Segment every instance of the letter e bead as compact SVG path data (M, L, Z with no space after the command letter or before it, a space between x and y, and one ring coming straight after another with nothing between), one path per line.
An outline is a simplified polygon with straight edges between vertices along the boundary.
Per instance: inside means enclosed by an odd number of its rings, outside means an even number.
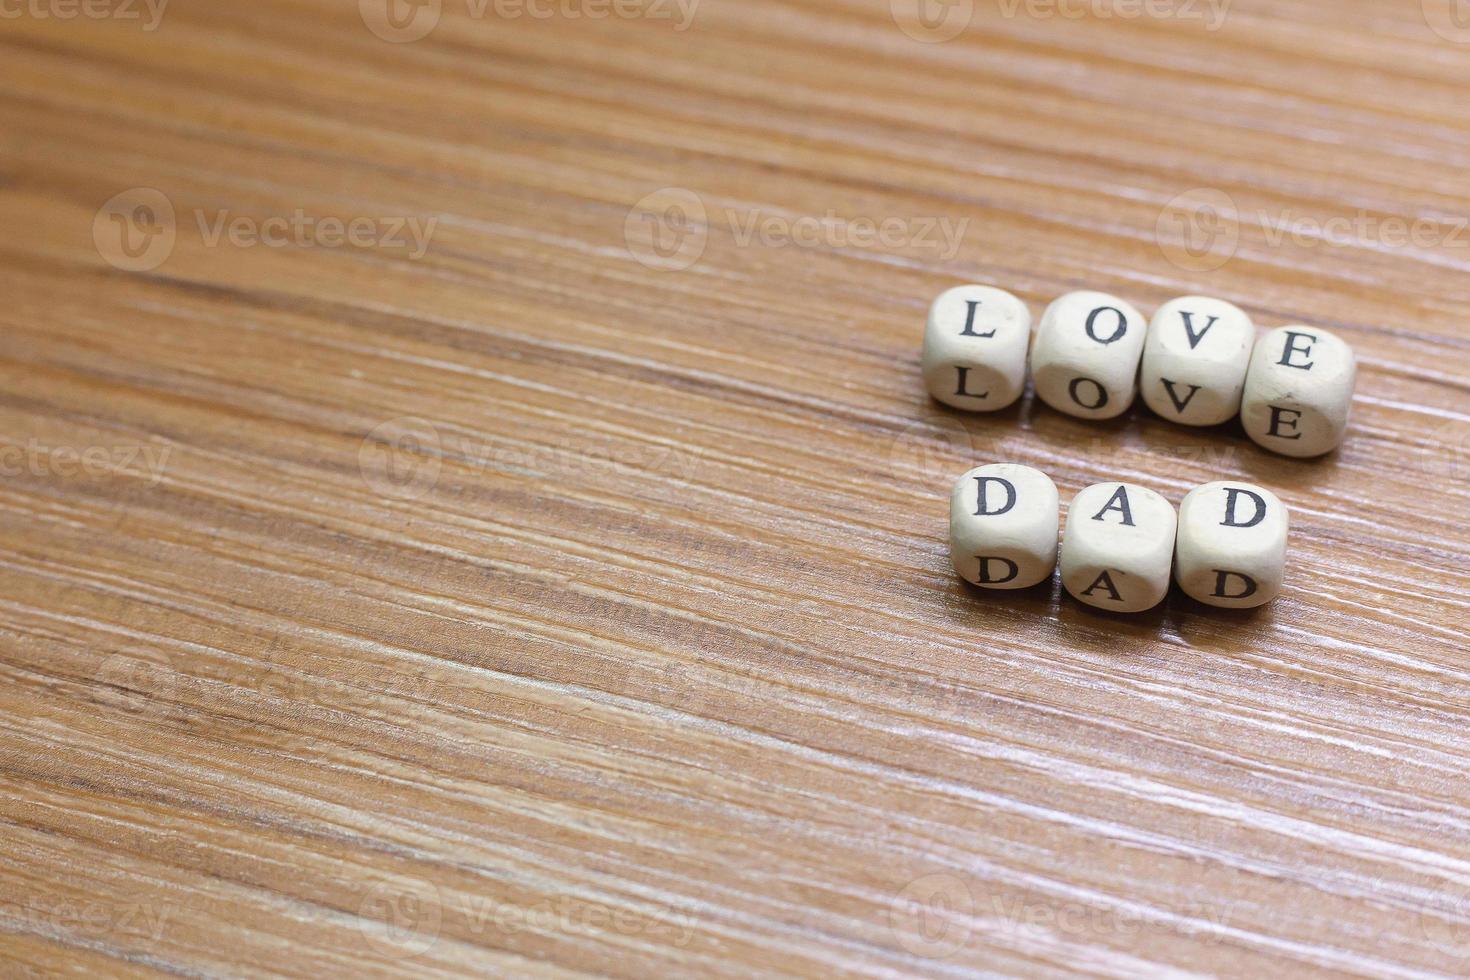
M1276 495L1261 487L1237 481L1207 483L1191 491L1182 501L1179 514L1175 576L1183 592L1203 603L1224 608L1251 608L1267 603L1278 595L1283 581L1289 519L1288 510Z
M1134 306L1102 292L1077 291L1058 298L1046 308L1032 342L1031 369L1037 395L1051 407L1073 416L1090 419L1111 419L1126 411L1136 396L1138 370L1146 335L1145 322Z
M1256 345L1249 364L1241 410L1241 421L1249 437L1258 444L1280 454L1297 457L1312 457L1328 453L1340 444L1347 425L1356 375L1356 359L1350 346L1326 330L1303 326L1288 326L1269 332Z
M1048 579L1056 564L1059 517L1059 496L1053 481L1037 469L1017 464L992 464L971 470L957 481L950 499L950 538L952 563L959 576L984 588L1010 590L1027 588Z
M965 411L996 411L1016 402L1024 389L1031 316L1023 301L1004 291L986 286L966 285L950 289L939 296L930 307L923 344L922 367L926 389L939 402Z
M1072 596L1089 605L1117 612L1141 612L1158 604L1167 593L1175 544L1176 516L1172 505L1159 493L1136 485L1114 482L1094 485L1083 489L1071 500L1061 552L1061 574L1064 587Z

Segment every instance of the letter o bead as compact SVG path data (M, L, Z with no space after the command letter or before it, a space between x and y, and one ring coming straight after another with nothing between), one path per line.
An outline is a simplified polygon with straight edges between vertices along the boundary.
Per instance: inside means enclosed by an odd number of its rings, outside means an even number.
M1212 606L1228 608L1253 608L1273 600L1281 589L1284 571L1289 520L1288 510L1276 495L1261 487L1236 481L1206 483L1187 494L1180 506L1177 537L1175 575L1181 589L1192 598Z
M979 467L966 473L955 485L950 500L950 540L952 565L961 578L988 589L1014 590L1033 586L1049 578L1056 564L1059 520L1059 494L1053 482L1043 472L1027 466L1003 463Z
M1079 601L1098 608L1125 613L1140 612L1156 606L1167 594L1175 545L1176 516L1172 505L1159 493L1136 485L1113 482L1094 485L1081 490L1071 501L1061 551L1061 575L1064 588Z
M1024 303L1014 295L991 287L967 285L949 289L934 300L928 315L922 352L922 368L926 389L939 402L966 411L997 411L1014 403L1024 391L1027 353L1032 317Z
M1184 425L1207 426L1226 422L1238 413L1255 337L1255 327L1248 315L1230 302L1206 297L1190 296L1172 300L1157 309L1149 327L1142 357L1140 384L1143 399L1156 414Z
M1145 320L1133 306L1115 297L1100 292L1080 291L1066 294L1052 302L1045 311L1032 341L1031 358L1032 375L1038 397L1055 409L1082 419L1111 419L1128 410L1136 395L1139 364L1146 336Z
M1289 326L1270 331L1255 346L1247 375L1241 411L1241 421L1248 436L1260 446L1284 455L1303 458L1323 455L1339 446L1347 426L1356 376L1356 359L1350 346L1328 331L1307 326Z

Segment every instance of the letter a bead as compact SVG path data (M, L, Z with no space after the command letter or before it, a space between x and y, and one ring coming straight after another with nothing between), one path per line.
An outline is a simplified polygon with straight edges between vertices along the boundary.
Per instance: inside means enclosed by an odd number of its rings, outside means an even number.
M1223 481L1201 485L1187 494L1180 506L1177 537L1175 576L1183 592L1203 603L1224 608L1251 608L1270 602L1280 591L1284 570L1289 519L1288 510L1278 497L1262 487L1237 481Z
M1225 422L1238 413L1256 331L1248 315L1233 304L1217 299L1192 296L1175 299L1159 307L1150 323L1142 359L1140 382L1142 396L1151 409L1163 418L1187 425L1206 426Z
M1255 345L1247 375L1241 411L1242 426L1254 442L1275 452L1293 457L1312 457L1328 453L1340 444L1347 425L1356 375L1356 359L1350 346L1328 331L1316 327L1290 326L1271 331Z
M1080 418L1111 419L1125 412L1134 400L1139 363L1145 340L1145 322L1133 305L1101 292L1080 291L1067 294L1053 301L1044 312L1031 347L1032 375L1038 397L1057 410Z
M1093 485L1082 490L1071 500L1061 552L1061 577L1066 591L1085 604L1117 612L1139 612L1155 606L1167 593L1175 544L1176 516L1172 505L1160 494L1136 485L1115 482Z
M973 469L960 478L952 492L950 510L950 538L952 563L959 576L984 588L1011 590L1031 587L1049 578L1056 564L1059 517L1059 496L1053 481L1037 469L1017 464L993 464Z
M969 285L952 288L936 298L929 311L923 346L922 367L926 388L935 399L952 407L969 411L995 411L1013 404L1024 390L1031 314L1023 302L1009 293L991 287Z

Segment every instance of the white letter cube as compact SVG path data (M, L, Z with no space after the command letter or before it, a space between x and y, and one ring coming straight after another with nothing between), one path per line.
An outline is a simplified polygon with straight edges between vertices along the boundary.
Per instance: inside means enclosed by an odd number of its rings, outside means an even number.
M1289 520L1288 510L1276 495L1261 487L1236 480L1207 483L1189 492L1181 503L1178 524L1175 576L1183 592L1205 604L1227 608L1251 608L1270 602L1279 592L1283 581Z
M1066 529L1061 550L1061 575L1064 588L1082 603L1117 612L1140 612L1156 606L1168 592L1175 541L1176 516L1172 505L1159 493L1136 485L1113 482L1089 486L1076 494L1069 505Z
M1020 299L1000 289L968 284L945 291L931 304L923 342L922 367L926 388L936 401L966 411L995 411L1013 404L1024 390L1027 352L1031 325L1030 312Z
M1133 306L1115 297L1100 292L1080 291L1066 294L1052 302L1044 312L1032 342L1031 359L1032 375L1038 397L1055 409L1082 419L1111 419L1126 411L1136 396L1138 370L1146 333L1145 321Z
M1238 413L1255 338L1255 327L1247 314L1229 302L1205 297L1191 296L1171 300L1157 310L1150 324L1143 353L1140 380L1142 396L1151 409L1165 419L1193 426L1215 425L1229 420Z
M960 577L983 588L1010 590L1032 587L1050 577L1056 564L1059 517L1059 494L1053 482L1043 472L1027 466L1003 463L977 467L960 478L952 492L950 506L950 539L952 564Z
M1339 445L1347 427L1356 375L1356 362L1352 348L1327 330L1304 326L1288 326L1269 332L1255 346L1247 375L1241 411L1242 426L1253 441L1274 452L1295 457L1311 457L1328 453Z

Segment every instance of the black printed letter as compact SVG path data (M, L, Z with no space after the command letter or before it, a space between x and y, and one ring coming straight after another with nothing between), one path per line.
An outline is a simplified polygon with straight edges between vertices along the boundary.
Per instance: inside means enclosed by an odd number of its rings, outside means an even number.
M1215 316L1210 316L1205 326L1198 334L1194 333L1192 322L1192 313L1181 311L1187 336L1192 351L1219 319Z
M1257 591L1258 586L1254 579L1244 574L1216 569L1216 589L1211 595L1218 598L1241 599L1249 597ZM1240 579L1243 584L1243 591L1232 594L1225 592L1228 579L1232 577Z
M1004 584L1013 580L1018 576L1019 570L1015 562L1007 558L991 556L977 556L979 563L979 576L977 580L979 584L986 585ZM999 578L991 577L988 564L993 561L1001 563L1009 568L1005 577Z
M1099 409L1107 405L1109 398L1107 391L1100 383L1092 379L1084 377L1077 377L1072 380L1068 387L1069 396L1075 403L1084 408L1094 410ZM1082 401L1078 394L1078 387L1084 382L1093 386L1097 392L1097 400L1090 405Z
M1013 508L1016 502L1016 491L1014 485L1002 478L991 476L980 476L975 478L978 485L978 492L976 516L998 516L1006 513ZM1007 499L1004 505L995 510L987 510L986 503L986 486L988 482L994 482L1000 484L1004 489L1007 495Z
M985 338L993 337L996 329L992 328L989 332L983 333L976 333L973 329L976 310L980 305L980 301L974 300L967 300L967 314L965 326L960 335L967 336Z
M1260 523L1265 517L1267 509L1265 499L1253 491L1234 487L1226 487L1227 498L1225 512L1225 519L1221 522L1221 526L1244 528L1253 527ZM1256 508L1255 514L1249 521L1242 523L1236 520L1235 510L1237 499L1241 494L1254 500Z
M1116 601L1121 602L1122 598L1116 589L1112 581L1108 571L1104 570L1092 584L1088 589L1084 590L1081 594L1085 596L1090 596L1094 590L1101 586L1107 589L1111 601Z
M1292 363L1292 354L1300 354L1310 357L1311 347L1310 343L1303 347L1296 347L1297 338L1306 338L1315 343L1319 338L1312 334L1294 331L1286 331L1286 343L1285 343L1281 359L1278 364L1304 370L1310 370L1314 362L1308 361L1304 363Z
M1093 340L1105 345L1115 342L1123 337L1127 331L1127 323L1125 315L1119 310L1109 307L1102 307L1093 310L1088 317L1085 328L1087 333ZM1095 322L1099 315L1106 312L1114 313L1118 319L1118 326L1111 336L1106 339L1099 336L1094 330Z
M958 383L955 395L960 396L979 398L988 398L988 391L984 393L971 393L967 391L967 378L970 368L966 366L956 366L956 370L958 374Z
M1174 382L1168 379L1160 378L1170 399L1177 411L1182 414L1194 396L1200 389L1200 385L1191 385L1188 393L1181 402L1175 391Z
M1122 515L1121 524L1127 526L1135 526L1131 516L1131 509L1129 499L1126 492L1126 486L1120 485L1110 498L1107 504L1091 518L1096 521L1103 522L1104 515L1111 510L1117 509Z
M1301 438L1301 434L1287 435L1282 434L1280 430L1283 424L1290 429L1297 429L1297 421L1302 415L1302 411L1270 405L1271 419L1267 435L1289 440L1296 440ZM1294 417L1290 419L1285 418L1286 413L1290 413Z

